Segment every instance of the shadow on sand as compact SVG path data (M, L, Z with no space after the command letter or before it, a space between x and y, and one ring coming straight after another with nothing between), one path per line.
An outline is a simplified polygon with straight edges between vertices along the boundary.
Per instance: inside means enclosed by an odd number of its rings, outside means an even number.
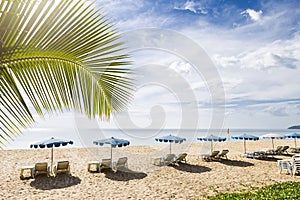
M73 186L81 183L81 179L80 179L77 177L70 175L61 174L55 177L48 177L44 175L40 175L35 177L35 179L29 185L37 189L43 190L47 190L64 188Z
M221 163L227 165L241 167L245 167L254 166L254 164L250 162L235 160L231 160L223 159L219 161Z
M116 172L114 172L110 170L104 170L103 172L105 173L105 177L112 180L119 181L126 181L138 179L142 179L146 177L147 175L146 173L133 171L129 169L123 168L125 169L121 169Z
M186 163L180 163L177 165L169 165L175 169L182 171L188 172L191 173L201 173L209 171L211 171L211 168L205 167L206 166L193 165Z

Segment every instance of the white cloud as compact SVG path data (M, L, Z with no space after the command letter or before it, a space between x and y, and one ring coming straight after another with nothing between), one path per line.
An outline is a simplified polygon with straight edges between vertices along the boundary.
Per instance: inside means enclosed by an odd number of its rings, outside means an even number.
M191 0L186 1L183 5L178 5L173 8L176 10L186 10L192 12L196 14L200 13L204 15L208 14L208 12L205 8L201 7L200 2L195 2Z
M192 1L187 1L184 5L184 9L192 11L192 12L197 13L195 6L195 3Z
M192 66L188 63L183 61L175 61L171 63L169 67L170 69L174 70L179 73L185 75L189 75L191 74L191 70Z
M222 56L218 54L214 55L214 61L220 66L225 67L230 67L251 68L261 70L273 68L284 68L295 69L299 65L300 59L300 35L294 35L296 36L289 40L281 40L275 41L262 47L258 47L256 50L248 52L241 52L240 54L231 56Z
M245 16L245 15L249 15L250 18L254 21L258 21L260 20L263 13L261 10L257 11L256 11L252 9L247 9L244 11L240 13Z

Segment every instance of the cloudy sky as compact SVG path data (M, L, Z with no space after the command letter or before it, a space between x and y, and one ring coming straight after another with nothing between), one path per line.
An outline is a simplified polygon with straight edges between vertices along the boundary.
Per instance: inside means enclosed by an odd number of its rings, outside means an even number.
M284 129L292 125L300 124L300 21L300 6L298 0L243 1L225 0L203 1L178 0L97 0L95 3L115 26L116 30L123 34L122 38L133 63L132 68L136 85L136 89L133 100L126 111L114 114L108 122L91 121L76 113L66 113L45 117L32 127L38 130L46 128L63 129L71 131L75 128L98 127L105 129L122 129L133 128L150 129L154 128L165 129L227 128L256 129Z
M298 0L245 1L223 0L208 1L182 0L99 0L95 3L102 8L116 25L117 30L123 33L134 64L133 69L136 74L137 87L134 100L130 105L127 112L117 114L110 122L101 124L102 127L139 128L151 128L155 127L172 128L206 128L213 127L213 115L221 116L216 128L286 128L291 125L300 124L300 68L300 6ZM181 47L184 42L181 36L186 37L202 48L212 62L211 71L217 70L215 77L221 80L222 86L214 85L224 91L224 104L214 99L215 92L210 85L211 77L207 77L204 66L196 66L183 56L173 50ZM138 39L131 38L127 39L127 33L131 34L147 28L155 28L158 34L138 34ZM161 36L169 32L175 31L179 38L168 38L169 45L166 49L163 43L167 40ZM131 49L131 42L141 42L137 46L146 48ZM190 53L195 50L186 48L183 52ZM202 58L204 54L192 55ZM148 48L146 43L155 48ZM197 123L192 122L196 118Z

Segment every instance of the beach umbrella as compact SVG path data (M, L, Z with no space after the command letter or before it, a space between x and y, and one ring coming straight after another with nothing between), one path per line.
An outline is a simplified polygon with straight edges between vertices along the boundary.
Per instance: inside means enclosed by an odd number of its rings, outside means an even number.
M259 140L259 137L252 135L247 134L243 133L245 134L234 136L232 136L232 139L241 140L245 141L244 142L244 151L246 154L246 140L251 140L255 141Z
M293 138L295 142L295 147L297 147L296 140L298 138L300 138L300 134L298 133L288 133L290 134L286 134L285 137L286 138Z
M171 153L171 143L182 143L183 141L187 141L185 140L187 139L176 136L174 136L170 134L171 135L166 136L158 137L160 138L155 138L156 141L161 142L170 143L170 155Z
M263 139L271 139L272 141L272 145L274 150L274 141L272 140L277 139L284 139L284 136L280 134L272 133L268 133L270 134L261 135L260 138Z
M34 143L30 145L30 148L51 148L51 168L52 170L53 162L53 148L56 147L65 146L69 144L73 144L73 141L70 140L60 139L52 137L53 138L48 139L38 142Z
M116 147L120 147L127 146L131 143L127 140L123 139L119 139L112 137L110 138L108 138L94 141L92 142L96 145L104 146L102 145L106 144L110 145L111 149L111 162L112 160L112 149Z
M213 142L223 142L227 139L225 137L221 137L213 135L208 135L210 136L201 137L197 138L197 140L204 141L210 141L211 143L211 153L213 150Z

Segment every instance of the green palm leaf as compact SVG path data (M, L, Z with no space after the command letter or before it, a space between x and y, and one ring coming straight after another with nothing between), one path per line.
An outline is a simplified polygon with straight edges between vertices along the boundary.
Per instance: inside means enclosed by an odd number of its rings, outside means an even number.
M120 37L107 20L105 16L88 1L84 0L63 0L59 1L47 0L0 0L0 7L0 116L0 148L4 142L11 139L24 128L34 121L29 105L33 106L35 111L42 116L46 112L58 110L75 108L91 117L99 116L103 118L109 117L112 111L119 111L123 109L131 98L131 94L133 87L132 80L127 76L130 72L128 60L129 56L124 51Z

